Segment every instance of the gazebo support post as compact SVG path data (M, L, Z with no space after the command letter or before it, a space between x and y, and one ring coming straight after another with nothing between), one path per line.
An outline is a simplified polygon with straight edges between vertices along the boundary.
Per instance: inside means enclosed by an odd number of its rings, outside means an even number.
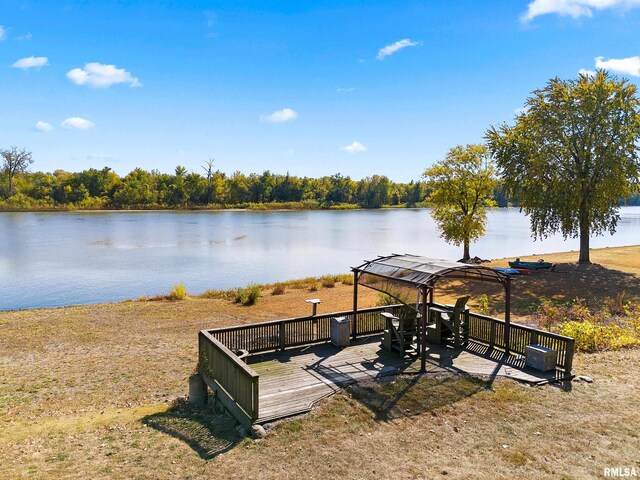
M420 345L421 364L420 373L426 373L426 348L427 330L426 332L427 324L427 288L425 284L421 288L422 297L421 316L421 334ZM431 296L433 293L432 288L429 292Z
M355 339L357 335L357 327L356 325L357 321L358 299L358 282L359 276L358 272L354 270L353 289L353 309L352 332L352 339Z
M511 293L511 278L507 277L504 284L505 292L505 329L504 333L505 351L506 354L509 354L510 350L510 323Z

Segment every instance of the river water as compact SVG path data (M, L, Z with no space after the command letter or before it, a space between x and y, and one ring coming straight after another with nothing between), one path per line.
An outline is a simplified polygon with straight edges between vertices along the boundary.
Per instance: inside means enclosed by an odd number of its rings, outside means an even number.
M379 255L406 253L455 260L461 257L462 249L445 243L439 236L427 209L389 209L388 210L255 212L251 211L192 212L0 213L0 310L105 302L167 293L175 283L183 282L189 293L200 293L207 289L223 289L245 285L250 282L269 283L296 278L333 273L348 273L350 268ZM563 240L560 235L536 242L531 239L528 219L515 208L490 211L487 234L471 247L471 255L486 258L497 258L573 250L578 250L578 239ZM616 234L592 238L592 247L631 245L640 242L640 207L623 207Z

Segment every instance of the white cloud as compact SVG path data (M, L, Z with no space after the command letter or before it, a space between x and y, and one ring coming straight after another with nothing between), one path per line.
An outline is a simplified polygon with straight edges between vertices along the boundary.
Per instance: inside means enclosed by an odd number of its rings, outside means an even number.
M28 32L27 34L15 37L15 40L22 41L27 41L31 40L33 36L31 32Z
M620 59L614 59L604 60L604 57L595 57L595 67L598 68L607 70L618 73L631 75L632 76L640 76L640 56L638 56Z
M83 68L76 68L69 71L66 76L69 80L78 85L86 85L97 88L106 88L116 84L127 84L131 87L140 87L142 85L138 78L132 76L131 73L123 69L118 68L114 65L108 65L97 62L86 63Z
M35 126L36 129L42 132L49 132L54 129L53 128L53 127L50 123L42 121L38 121Z
M1 25L0 26L0 41L5 40L7 37L6 29Z
M340 93L352 92L356 89L354 87L350 87L348 88L337 88L336 91Z
M32 56L30 57L26 57L18 60L11 66L14 68L19 68L25 70L32 68L39 68L43 66L48 65L48 57L36 57Z
M295 120L299 114L296 111L290 108L283 108L285 109L275 111L268 115L261 115L260 119L267 122L274 123L279 123L291 121Z
M353 141L352 144L342 147L341 150L347 153L357 153L366 151L367 149L363 144L357 141Z
M402 49L419 45L420 44L409 39L403 39L391 44L384 47L379 50L376 58L379 60L383 60L387 56L391 55Z
M578 73L582 75L586 75L592 77L596 75L596 72L593 70L581 68Z
M518 108L514 110L515 115L519 116L517 115L525 114L529 111L529 107L525 107L527 106L519 108Z
M95 124L89 120L79 117L70 117L63 121L60 125L64 128L73 129L86 130L91 128L95 126Z
M593 10L618 9L631 9L640 6L640 0L534 0L528 4L527 12L520 17L523 22L527 22L538 16L548 14L557 14L563 16L569 16L573 18L586 17L593 17Z

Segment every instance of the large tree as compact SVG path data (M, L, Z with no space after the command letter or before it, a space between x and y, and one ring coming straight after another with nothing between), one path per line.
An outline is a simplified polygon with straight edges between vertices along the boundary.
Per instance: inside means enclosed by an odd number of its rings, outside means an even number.
M388 204L391 185L391 182L387 176L374 175L371 177L367 177L359 181L357 185L356 197L359 205L365 208L380 208L384 205Z
M7 174L9 183L9 196L15 195L14 178L17 174L24 172L33 161L31 152L26 151L26 149L19 149L16 147L12 147L9 149L4 149L0 150L0 156L2 156L3 162L3 171Z
M428 199L432 206L431 214L437 224L442 236L446 241L458 246L462 244L464 250L462 261L468 261L470 257L470 242L484 235L486 224L486 209L495 205L493 198L493 191L497 184L496 170L487 148L483 145L468 145L464 147L459 145L449 150L445 159L435 164L424 172L423 176L427 181L427 187L432 191Z
M580 237L579 263L589 263L589 240L591 234L614 233L619 218L618 211L619 200L627 198L637 192L640 165L638 155L640 136L640 102L636 94L636 86L598 70L594 75L581 75L576 79L569 80L551 79L544 89L537 90L527 99L524 112L518 115L514 126L491 127L486 134L488 145L500 168L508 191L530 217L532 232L536 238L542 238L560 231L564 237Z
M205 201L207 205L212 202L214 174L213 168L214 158L210 157L205 163L202 167L206 174L207 188L206 195L206 199Z

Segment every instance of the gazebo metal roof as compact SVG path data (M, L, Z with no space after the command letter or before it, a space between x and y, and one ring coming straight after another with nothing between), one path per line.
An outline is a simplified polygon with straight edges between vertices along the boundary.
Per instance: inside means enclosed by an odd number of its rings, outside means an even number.
M352 269L355 272L373 275L394 281L413 284L417 287L422 286L432 289L441 278L476 280L504 284L506 283L508 276L501 272L485 266L431 258L407 254L394 254L372 260Z

